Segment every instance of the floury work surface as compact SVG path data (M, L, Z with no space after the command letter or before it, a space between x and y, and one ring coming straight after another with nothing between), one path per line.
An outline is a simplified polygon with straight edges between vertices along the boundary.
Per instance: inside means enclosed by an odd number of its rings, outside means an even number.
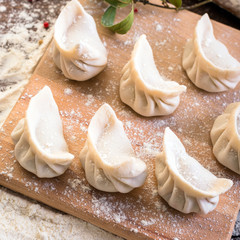
M231 235L239 207L239 177L216 162L212 154L209 133L214 120L225 108L230 102L239 101L239 88L220 94L210 94L200 90L191 84L181 67L182 50L187 38L192 36L194 27L200 16L187 12L177 13L144 6L139 6L133 29L125 36L114 35L99 26L100 16L102 12L101 4L93 3L88 4L87 10L95 17L101 37L109 53L109 59L107 68L95 78L86 82L75 82L65 79L53 63L51 55L51 48L49 48L32 77L22 96L3 126L0 139L1 147L0 181L2 185L42 202L53 207L81 218L107 230L126 238L151 239L174 239L229 239ZM83 146L86 138L88 124L95 112L105 101L113 107L119 119L123 121L126 132L138 156L147 163L149 175L143 187L126 194L113 194L100 192L90 187L86 180L78 158L79 153ZM180 138L190 154L217 176L229 178L234 181L234 185L230 191L220 197L220 201L217 208L211 213L207 215L188 214L184 215L172 209L158 196L154 168L155 154L162 150L162 139L164 128L170 126ZM60 111L63 120L65 136L70 148L70 152L76 155L74 161L66 173L56 179L39 179L21 168L13 156L13 144L10 138L10 133L17 123L23 116L31 97L37 93L45 85L50 86ZM146 34L154 53L155 61L160 73L170 79L187 86L187 92L181 96L180 106L172 115L164 117L146 118L139 116L121 102L119 98L119 81L122 68L129 58L136 39L143 33ZM239 31L214 22L214 29L216 37L227 45L231 54L239 60Z

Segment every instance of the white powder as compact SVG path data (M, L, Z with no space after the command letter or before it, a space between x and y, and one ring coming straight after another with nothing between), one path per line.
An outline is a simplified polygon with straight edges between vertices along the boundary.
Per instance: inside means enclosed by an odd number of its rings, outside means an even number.
M91 239L120 239L93 226L73 217L54 211L50 209L18 197L18 195L10 194L4 190L0 191L0 236L4 239ZM95 215L100 216L111 222L124 224L125 221L130 219L128 213L128 209L132 208L134 213L130 220L133 226L130 230L136 233L141 231L141 227L156 224L155 229L161 230L163 234L167 232L171 226L177 237L181 232L181 222L185 222L185 218L178 214L171 214L167 205L161 201L157 193L152 187L157 185L149 177L144 185L144 189L150 193L148 204L144 203L144 195L139 197L136 203L130 205L131 195L125 194L126 201L121 201L113 194L104 194L100 197L92 191L88 184L80 179L68 179L63 192L66 196L72 196L75 190L81 189L82 192L87 192L91 190L90 201ZM147 159L157 152L161 151L162 133L162 129L168 125L172 127L176 127L176 117L179 117L180 111L164 120L157 120L154 122L141 119L146 122L146 128L150 129L147 134L134 122L126 121L135 114L129 109L125 108L116 101L116 97L114 97L115 110L119 117L125 118L127 133L134 133L130 139L136 149L138 155L148 163L149 173L152 174L154 167L153 161ZM61 115L65 117L66 132L74 134L73 130L75 126L79 126L83 133L87 133L88 120L79 114L81 111L77 109L70 109L67 111L61 111ZM86 106L98 104L95 97L100 101L105 100L105 95L94 96L85 92L86 101L84 102ZM128 36L132 41L124 39L120 47L127 45L132 46L135 40L142 32L142 26L139 25L139 30L132 31L133 36ZM116 79L111 79L105 93L117 96L118 87ZM167 48L171 45L171 37L174 35L170 33L167 39L159 39L156 45L159 50ZM180 128L184 134L187 122L190 128L194 123L194 119L189 121L185 119L190 115L184 113L182 121L185 124ZM25 186L29 186L29 191L39 192L39 187L33 182L27 181ZM181 108L182 112L191 113L192 109L192 104L186 101L183 96L181 100L185 100L185 109ZM57 192L56 186L50 182L43 187L50 191ZM5 174L11 177L15 172L10 168L5 170ZM115 64L110 57L108 67L108 71L113 71L111 67ZM81 202L81 198L76 194L73 199L77 199L79 204L84 204L85 199ZM187 223L190 229L193 229L194 223L190 219ZM83 113L84 117L88 114L93 115L93 111L90 107L87 113ZM199 128L202 132L206 132L207 127L200 125ZM202 154L195 145L192 149L196 149L196 154ZM209 119L213 119L212 109L208 115ZM209 168L214 169L215 165L208 163ZM202 100L208 103L209 99L203 97ZM199 228L195 230L196 235L200 234ZM114 71L119 71L118 66L114 66ZM148 209L149 203L152 204L152 210ZM217 214L211 219L216 222ZM65 95L71 94L69 90L66 90ZM146 217L150 212L152 219ZM30 10L31 5L25 4ZM88 93L93 90L90 86ZM184 81L184 77L177 80ZM4 201L2 191L6 197ZM20 33L19 29L16 28L16 32ZM203 110L198 107L199 113ZM135 204L141 207L136 209ZM197 144L190 141L191 145ZM189 136L193 136L191 132L189 132ZM42 27L41 21L38 25ZM155 28L154 24L152 30L154 31ZM216 97L212 97L213 102ZM111 42L111 46L115 43ZM118 47L117 43L114 47ZM148 128L151 124L152 128ZM238 98L239 94L235 96Z
M162 31L163 28L162 25L158 24L156 26L156 31L158 32Z
M70 95L74 92L69 88L65 88L64 90L64 94L66 95Z
M5 12L7 9L5 6L0 6L0 12Z
M76 189L81 188L82 191L86 192L90 192L91 189L90 188L87 184L86 186L86 180L84 179L85 180L81 179L68 179L68 183L71 187L72 188L75 190L78 190Z
M124 43L125 46L133 44L132 43L132 41L130 40L126 40Z
M174 18L173 21L176 22L180 22L182 20L178 18Z
M52 27L61 6L66 4L66 1L49 1L45 10L51 13L48 17L50 27L48 30L44 29L39 7L35 7L35 4L44 4L45 0L31 4L23 1L9 1L9 7L11 8L8 13L8 21L1 25L0 30L0 65L1 85L0 89L1 93L0 98L0 126L6 117L15 103L32 73L34 68L45 50L52 37ZM82 240L113 239L121 239L77 218L61 213L36 203L8 190L0 187L0 240L11 239L37 239L41 240L54 239L78 239ZM89 188L78 179L68 180L69 185L74 189L80 188L84 191L89 191ZM11 179L14 169L9 167L0 173L5 174ZM26 182L26 186L38 193L39 187L30 182ZM67 95L73 94L71 88L66 88L63 92ZM0 5L0 12L4 12L7 10L5 6ZM77 113L70 111L69 116L75 115L79 117L81 116ZM27 94L22 98L31 98L32 95ZM17 11L13 10L16 5L19 7ZM89 97L89 105L93 99ZM55 187L49 185L54 192ZM7 31L3 29L6 27Z
M1 86L0 90L2 93L0 97L0 127L14 105L31 75L33 70L46 48L52 37L52 28L44 29L43 22L39 17L39 9L35 8L34 5L23 3L23 1L18 2L18 11L14 10L15 5L13 1L10 1L8 7L8 11L4 5L0 6L0 12L9 11L7 16L8 20L0 29L0 66ZM49 21L54 22L55 16L49 16ZM53 3L49 5L49 9L57 7ZM42 44L38 44L41 39Z
M87 97L87 102L85 104L86 106L90 106L94 101L95 100L93 95L89 94L85 97Z
M157 222L156 221L156 220L151 218L148 220L142 220L141 222L143 226L147 226L152 225Z
M14 239L32 239L41 240L45 239L78 240L116 240L120 240L121 238L115 236L79 219L59 212L50 208L41 205L22 197L3 188L0 188L0 239L3 240Z
M164 46L166 44L167 40L165 38L164 40L160 42L156 42L155 45L158 46Z
M84 123L80 123L80 127L79 125L81 131L85 133L86 133L88 129L85 125L84 127Z

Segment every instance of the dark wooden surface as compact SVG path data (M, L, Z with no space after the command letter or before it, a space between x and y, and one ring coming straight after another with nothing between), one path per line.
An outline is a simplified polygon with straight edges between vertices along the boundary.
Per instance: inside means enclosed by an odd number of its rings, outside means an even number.
M202 6L195 9L192 9L191 11L196 13L202 15L205 13L208 13L210 17L210 18L227 25L237 29L240 29L240 19L231 13L227 11L215 3L209 3L207 4ZM197 0L183 0L183 6L189 6L202 1Z

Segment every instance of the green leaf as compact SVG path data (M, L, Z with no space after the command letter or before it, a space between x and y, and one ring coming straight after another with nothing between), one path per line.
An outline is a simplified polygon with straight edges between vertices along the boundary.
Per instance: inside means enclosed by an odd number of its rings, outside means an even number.
M177 9L181 7L182 5L182 0L169 0L170 3L174 5Z
M112 6L116 8L120 7L119 8L125 7L129 5L129 3L124 3L118 0L104 0Z
M121 34L123 34L127 33L130 29L133 23L134 17L134 8L132 4L132 9L128 16L120 22L116 24L114 24L113 25L116 14L116 8L111 6L107 9L105 13L103 14L101 22L103 26L108 28L114 32Z
M117 0L123 3L128 4L132 3L132 0Z
M113 26L114 21L116 14L116 10L118 10L114 7L111 6L109 7L108 8L103 15L101 20L101 24L105 27L109 27Z

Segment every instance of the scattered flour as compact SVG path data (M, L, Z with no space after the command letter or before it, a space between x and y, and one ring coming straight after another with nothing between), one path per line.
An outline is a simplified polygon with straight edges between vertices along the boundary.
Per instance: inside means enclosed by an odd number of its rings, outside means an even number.
M0 25L0 93L1 91L0 100L0 127L11 110L24 88L33 72L34 68L48 45L52 37L53 30L52 26L58 14L61 5L65 5L65 1L61 0L57 4L53 2L46 5L46 0L37 2L30 3L26 1L9 1L7 4L5 0L2 2L9 7L7 8L3 5L0 6L0 11L7 20L5 23ZM44 20L43 18L44 12L41 12L40 6L48 8L43 11L48 11L52 10L52 14L48 14L48 20L51 24L49 29L45 29L43 25ZM19 7L16 9L16 4Z
M7 9L5 6L0 6L0 12L5 12Z
M126 40L124 43L125 46L133 44L132 43L132 41L130 40Z
M156 31L158 32L162 31L163 28L161 24L160 26L159 22L157 25L156 23Z
M30 240L34 239L39 240L48 240L52 239L57 240L69 240L67 239L76 240L120 240L120 238L104 231L90 224L79 219L57 211L29 200L21 196L3 188L0 188L0 240L19 239Z
M74 92L69 88L65 88L64 90L64 94L66 95L70 95Z
M50 1L46 4L47 0L37 1L33 1L32 5L29 1L4 0L0 3L8 4L9 10L4 5L0 5L0 10L1 14L5 14L8 21L0 25L0 127L11 110L31 76L35 67L50 41L52 36L53 31L52 27L61 7L66 4L66 0L54 1ZM92 240L103 239L116 240L121 238L115 236L77 218L59 212L23 197L4 188L0 187L0 240L14 239L36 240L65 239ZM80 180L76 179L68 182L73 189L77 188L81 184ZM1 174L6 174L11 180L13 169L8 168L4 173L2 170ZM49 29L44 29L43 22L47 20L43 16L48 16L47 21L51 24ZM67 95L71 95L73 91L69 88L65 88L63 92ZM34 187L35 193L39 190L37 186ZM89 191L87 187L84 187L85 191ZM22 98L32 97L29 95ZM32 187L31 182L28 187Z
M121 239L79 219L64 214L53 210L47 207L26 199L2 188L0 188L0 239L86 239L90 240L101 239ZM141 231L141 228L153 225L164 234L171 229L175 237L181 235L183 230L181 227L186 224L186 218L180 214L176 213L171 213L168 206L158 197L156 189L153 191L153 184L155 184L153 178L148 178L144 188L146 195L151 199L147 203L144 194L138 196L139 200L130 205L131 195L126 195L122 201L118 199L117 195L94 193L87 183L79 179L68 179L67 184L64 190L64 195L79 200L78 204L85 204L86 198L82 199L73 193L79 188L85 193L89 193L90 199L95 215L100 216L109 221L124 224L124 221L131 219L133 226L130 231L137 233ZM182 96L185 106L181 108L181 111L177 111L175 116L170 116L167 121L163 120L156 120L153 124L154 128L146 134L135 122L125 121L126 133L133 134L131 140L136 150L141 158L148 162L149 172L153 174L154 166L153 162L148 160L156 153L161 150L162 134L162 130L167 124L176 129L177 124L175 118L181 116L183 124L178 127L179 132L184 132L188 128L195 127L195 118L189 121L187 113L191 113L193 106ZM83 133L87 132L88 121L82 117L77 108L60 112L67 124L66 132L73 134L74 126L77 124ZM13 52L10 58L13 64L5 67L0 66L6 74L13 73L18 69L22 69L22 62L15 58L19 53L19 58L27 62L32 59L31 53L35 48L31 48L31 44L24 46L31 51L27 52L17 52L19 47L11 47ZM18 29L12 26L14 35L9 35L8 40L13 42L12 46L22 41L19 40L15 42L14 36L23 35L23 43L26 43L26 39L31 35L24 35L20 30L23 26ZM117 115L125 119L133 115L132 111L122 108L116 101L115 104ZM159 49L165 49L171 41L171 33L168 38L159 40L154 45ZM36 20L37 29L41 29L40 33L46 32L47 34L41 38L45 41L52 33L50 28L47 32L42 27L42 20ZM193 154L204 156L206 151L199 152L197 146L198 142L194 142L185 139L191 145ZM134 34L131 41L127 40L123 41L122 47L126 47L126 45L132 45L139 36L142 30L138 30ZM91 94L86 95L85 107L96 105L95 97ZM192 95L193 103L197 103L201 101L206 104L210 101L220 102L214 96L210 99L203 96L199 99L194 100ZM208 126L204 126L203 120L199 126L199 137L204 137ZM39 192L39 187L30 181L24 184L31 190ZM21 18L29 20L25 26L29 27L33 26L28 14L27 16L24 12L19 14ZM13 168L10 167L0 174L6 174L10 179L14 174ZM50 182L45 186L48 191L57 192L55 185ZM117 89L113 78L109 90L105 93L111 93ZM218 114L209 108L208 118L212 119ZM150 129L151 122L145 119L141 119L145 124L146 128ZM191 230L195 227L194 222L187 220L187 225ZM64 88L64 94L71 95L71 88ZM132 218L128 215L129 209L133 209L135 214ZM196 118L200 118L203 113L200 106ZM31 11L31 5L26 2L22 5ZM216 216L212 217L212 222L217 223L218 216L216 212ZM35 46L43 47L37 41L38 36L34 35L36 39ZM215 164L205 163L209 168L214 169ZM53 7L47 10L50 14L56 12ZM22 73L28 76L32 70L29 66L29 70ZM35 18L39 13L32 11L32 17ZM108 67L110 71L113 64L110 59ZM195 229L195 234L199 236L199 229ZM73 136L72 142L78 137L77 134ZM43 50L34 55L39 57ZM11 4L15 3L15 8L18 2L15 0ZM189 132L189 136L193 136L194 132ZM22 79L16 82L21 82L26 77L21 77ZM6 50L4 57L10 53ZM207 236L202 236L203 239L207 239ZM45 2L47 0L42 0L41 4ZM158 26L159 32L162 26ZM9 89L15 89L12 85ZM2 92L8 92L4 88ZM2 155L0 159L5 160ZM0 37L4 38L3 33ZM7 43L6 38L3 42ZM141 25L138 29L142 29ZM188 126L184 123L188 122Z
M85 97L87 97L87 103L86 101L85 106L90 106L94 101L94 96L90 94L89 94Z

